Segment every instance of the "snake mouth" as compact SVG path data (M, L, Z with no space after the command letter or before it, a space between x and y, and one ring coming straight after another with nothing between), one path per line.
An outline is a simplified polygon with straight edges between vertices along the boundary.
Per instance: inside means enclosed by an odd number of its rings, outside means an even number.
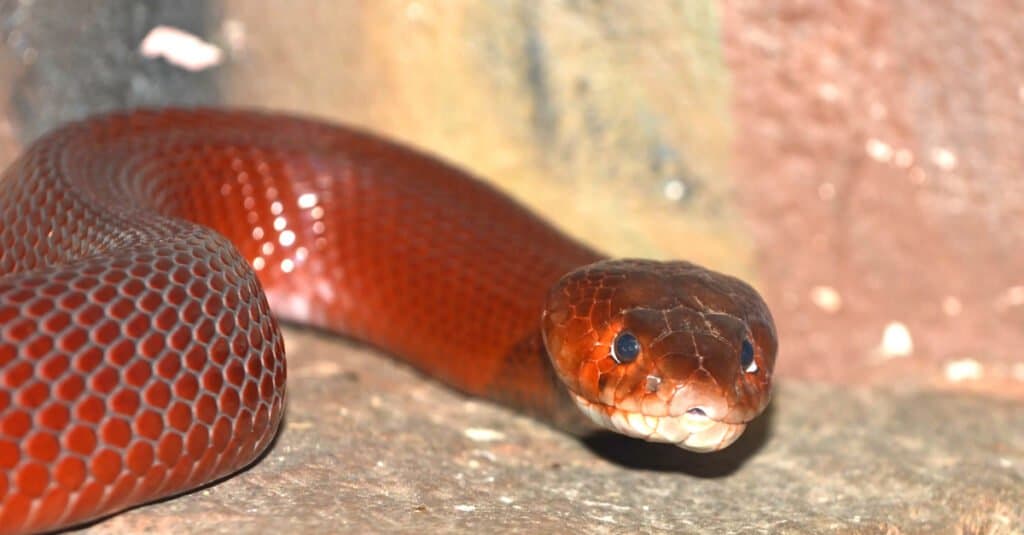
M730 423L712 419L701 409L692 409L680 415L669 415L653 416L608 405L592 402L574 393L572 397L579 409L597 424L607 429L629 436L653 442L671 443L683 449L698 452L708 452L720 450L730 445L741 436L745 429L747 423Z

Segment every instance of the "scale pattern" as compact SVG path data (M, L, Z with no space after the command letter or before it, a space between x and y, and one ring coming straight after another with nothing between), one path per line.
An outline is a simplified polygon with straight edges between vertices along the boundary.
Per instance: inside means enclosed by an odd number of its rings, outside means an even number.
M197 110L142 110L97 117L63 127L32 144L0 178L0 533L36 532L81 523L224 477L253 462L273 440L284 411L286 370L283 340L275 317L345 334L376 346L462 392L500 402L574 433L593 428L577 405L620 423L665 421L669 441L683 444L677 418L740 429L767 405L777 344L770 314L755 290L740 281L687 263L610 260L570 239L495 189L428 155L353 129L300 118L251 111ZM634 362L616 362L608 348L625 325L644 347ZM615 428L634 436L653 437L655 433L622 424ZM724 447L735 435L701 442L702 449ZM751 343L755 365L740 366L742 349ZM655 414L636 413L656 401Z
M432 158L363 133L310 120L250 112L203 110L146 110L91 119L63 127L33 144L2 176L0 190L0 532L35 531L78 523L198 486L249 465L273 439L284 409L286 367L282 338L270 307L282 318L343 332L376 344L463 391L505 401L542 415L565 409L539 342L538 321L545 291L565 271L600 257L565 237L495 190ZM507 358L526 351L526 359Z

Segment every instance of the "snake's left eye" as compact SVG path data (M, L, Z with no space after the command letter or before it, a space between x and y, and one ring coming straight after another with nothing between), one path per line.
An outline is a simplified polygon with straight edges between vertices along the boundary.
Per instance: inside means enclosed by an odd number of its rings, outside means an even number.
M636 336L626 330L618 334L612 344L612 358L618 363L628 363L634 361L638 357L641 350L640 342Z
M758 367L754 357L754 347L748 339L743 339L741 347L740 360L741 366L746 373L755 373L758 371Z

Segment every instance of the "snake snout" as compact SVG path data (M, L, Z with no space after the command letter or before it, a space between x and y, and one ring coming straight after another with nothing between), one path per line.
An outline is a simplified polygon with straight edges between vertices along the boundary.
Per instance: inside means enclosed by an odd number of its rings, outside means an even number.
M712 384L704 383L699 383L680 387L674 393L668 404L668 413L673 415L682 416L696 420L711 420L716 421L726 419L730 411L729 403Z

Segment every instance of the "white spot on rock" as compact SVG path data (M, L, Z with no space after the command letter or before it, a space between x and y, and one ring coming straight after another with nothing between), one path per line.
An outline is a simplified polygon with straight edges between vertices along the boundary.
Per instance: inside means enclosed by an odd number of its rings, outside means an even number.
M889 358L906 357L910 355L913 351L913 344L912 337L909 330L906 325L900 322L891 322L884 328L880 349L882 355Z
M949 171L955 168L958 160L955 154L949 149L941 147L936 147L931 150L930 154L932 162L941 169L945 171Z
M471 440L478 442L491 442L504 440L505 436L502 432L487 428L480 428L472 427L464 430L464 435Z
M870 138L865 145L865 149L868 155L873 159L880 162L889 162L893 156L893 148L888 144L875 138Z
M193 72L203 70L221 64L224 55L220 48L199 38L195 35L174 27L161 25L153 28L145 37L140 44L139 51L144 57L151 58L162 57L171 64Z
M455 510L461 512L472 512L476 510L476 506L472 505L468 505L461 504L453 506Z
M822 286L816 286L811 289L810 296L811 301L817 306L828 313L836 313L842 306L842 298L838 291L829 286L820 285Z
M979 380L983 375L983 368L980 362L973 359L968 358L966 359L961 359L949 362L945 368L945 374L948 381L955 382L961 382L969 380Z
M670 180L665 184L663 193L666 198L672 201L680 201L686 194L686 186L681 180Z

